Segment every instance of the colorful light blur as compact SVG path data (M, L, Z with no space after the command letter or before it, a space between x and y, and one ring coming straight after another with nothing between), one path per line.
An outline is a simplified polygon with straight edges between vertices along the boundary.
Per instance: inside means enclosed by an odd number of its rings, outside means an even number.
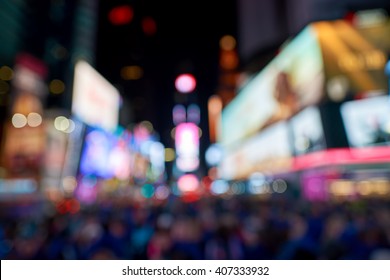
M224 35L220 40L219 44L221 49L226 51L230 51L234 49L235 49L236 45L236 40L233 36L229 35Z
M220 195L226 193L229 189L229 185L227 181L220 179L216 180L211 183L211 192L216 195Z
M85 138L85 143L81 154L80 165L80 173L86 175L93 176L105 179L115 178L121 180L129 179L132 174L132 166L137 164L130 149L130 139L127 134L123 132L119 135L107 132L96 128L88 127Z
M141 191L142 196L146 198L152 198L155 192L155 190L153 186L154 185L148 184L146 184L142 186Z
M12 69L10 67L6 66L2 66L0 69L0 80L6 81L10 81L13 77L14 73Z
M193 171L197 169L199 165L199 130L198 126L192 123L182 123L177 126L175 130L175 140L176 152L177 156L176 163L177 167L182 171L187 172Z
M15 128L20 128L24 127L27 123L27 119L23 114L17 113L13 115L12 119L12 123Z
M109 131L115 131L118 125L120 101L120 95L117 89L90 65L85 61L80 60L76 64L74 74L72 109L72 114L81 121L89 125L100 127Z
M65 90L65 85L61 80L55 79L51 81L49 85L49 89L52 94L60 94L64 92Z
M195 77L191 74L182 74L178 76L175 81L175 87L178 92L183 93L190 93L194 91L196 87L196 81Z
M114 7L109 13L108 17L110 21L113 25L123 25L127 24L131 22L134 16L134 12L132 7L128 5L122 5L120 6Z
M151 17L145 17L142 21L141 26L142 24L142 29L145 34L145 35L149 36L153 36L157 31L157 26L155 20Z
M222 99L218 95L214 95L209 98L208 103L208 110L209 126L209 130L210 140L212 143L216 142L216 138L219 133L218 130L218 125L222 110L223 105L222 103Z
M177 125L186 121L186 110L184 106L180 104L176 104L178 105L175 105L172 111L173 122L176 126Z
M193 174L185 174L179 178L177 182L179 190L184 193L188 192L192 192L196 191L199 187L200 186L200 182L197 176Z
M33 112L32 112L28 114L27 119L27 124L31 127L37 127L42 124L42 116L40 114Z
M175 157L175 150L171 148L165 148L165 160L166 162L170 162L174 161Z
M64 133L69 133L73 132L75 128L75 124L74 121L63 116L59 116L55 118L54 123L54 127L59 131L66 132Z
M217 166L221 161L223 157L223 152L221 147L217 144L213 144L206 150L205 157L206 161L209 166Z
M134 65L132 66L126 66L121 69L121 77L125 80L137 80L142 78L144 73L143 69L139 66L138 65Z
M187 113L187 121L192 123L199 124L200 122L200 109L198 105L196 104L191 104L188 106Z

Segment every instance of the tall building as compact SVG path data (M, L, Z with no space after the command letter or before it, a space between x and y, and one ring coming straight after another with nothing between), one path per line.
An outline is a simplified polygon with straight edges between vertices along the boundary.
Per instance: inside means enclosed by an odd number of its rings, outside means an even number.
M279 48L288 38L297 34L308 24L315 21L326 20L333 20L348 17L350 13L361 10L377 9L379 8L390 11L390 2L385 0L374 0L370 1L360 0L298 0L294 1L280 0L265 0L261 1L251 0L241 0L237 1L238 9L238 38L239 54L242 64L247 71L256 72L263 68L275 55Z
M95 60L95 45L98 5L97 0L14 0L10 1L0 1L0 54L0 110L1 136L2 166L6 166L9 177L37 177L29 171L34 170L38 173L42 154L44 149L45 132L40 124L48 109L58 109L69 113L71 108L73 75L75 63L81 58L94 66ZM23 147L35 147L35 150L20 148Z

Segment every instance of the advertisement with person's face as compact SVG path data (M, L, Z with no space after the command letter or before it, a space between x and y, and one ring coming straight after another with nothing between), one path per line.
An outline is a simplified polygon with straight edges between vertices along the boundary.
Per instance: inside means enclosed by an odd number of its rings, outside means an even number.
M324 76L323 73L323 64L320 46L317 40L315 31L312 27L308 27L289 43L286 46L272 61L268 66L242 86L237 96L224 110L222 114L219 140L223 146L228 147L238 143L244 139L252 136L264 128L278 121L289 118L293 115L301 108L317 103L321 100L323 93Z

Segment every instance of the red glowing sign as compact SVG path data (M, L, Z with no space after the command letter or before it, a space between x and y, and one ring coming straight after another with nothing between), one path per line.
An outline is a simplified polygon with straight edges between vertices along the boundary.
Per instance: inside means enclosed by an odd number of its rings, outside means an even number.
M113 25L122 25L130 23L132 21L134 14L132 7L127 5L123 5L121 6L115 7L110 11L108 16L110 21Z

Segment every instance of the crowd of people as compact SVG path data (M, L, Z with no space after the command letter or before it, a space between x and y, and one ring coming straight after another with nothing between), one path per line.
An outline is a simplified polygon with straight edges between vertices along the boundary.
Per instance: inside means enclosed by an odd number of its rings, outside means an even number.
M185 202L177 198L168 199L165 203L158 205L137 204L118 207L108 203L86 207L73 214L61 214L54 211L48 214L8 219L3 217L0 223L0 259L166 259L170 260L181 259L309 259L390 259L390 203L384 200L370 199L346 202L312 202L288 199L280 197L262 201L251 196L238 196L227 199L213 197L203 198L194 202Z

